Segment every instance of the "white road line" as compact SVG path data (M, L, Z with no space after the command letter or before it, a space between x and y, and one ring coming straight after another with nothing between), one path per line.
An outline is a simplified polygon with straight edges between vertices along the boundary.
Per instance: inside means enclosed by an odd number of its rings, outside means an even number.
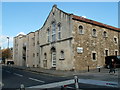
M39 82L45 83L45 81L39 80L34 78L30 78L28 79L33 80Z
M70 80L64 81L52 83L41 85L33 86L27 88L51 88L60 87L66 85L74 84L74 79Z
M105 81L96 80L86 79L79 79L78 82L81 83L90 84L94 85L105 86L114 87L118 87L118 83L117 82Z
M23 75L15 73L13 74L21 77L23 77Z

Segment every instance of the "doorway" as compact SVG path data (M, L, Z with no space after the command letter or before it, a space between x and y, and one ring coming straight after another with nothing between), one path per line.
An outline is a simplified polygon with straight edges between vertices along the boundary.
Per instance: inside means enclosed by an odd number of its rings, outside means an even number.
M52 58L52 68L56 68L56 50L53 46L51 49L51 53L52 57L51 60Z

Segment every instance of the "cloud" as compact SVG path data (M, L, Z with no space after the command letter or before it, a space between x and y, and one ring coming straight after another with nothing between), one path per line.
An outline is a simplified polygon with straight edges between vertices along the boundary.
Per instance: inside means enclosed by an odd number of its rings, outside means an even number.
M13 46L13 40L14 36L1 35L0 33L0 47L5 48L7 48L8 46L8 41L7 37L9 37L9 47L14 47ZM18 36L20 34L27 35L23 32L21 32L16 35Z

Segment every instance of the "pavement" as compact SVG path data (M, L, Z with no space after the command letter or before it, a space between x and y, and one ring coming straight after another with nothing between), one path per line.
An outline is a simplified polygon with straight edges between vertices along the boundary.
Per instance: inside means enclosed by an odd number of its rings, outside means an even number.
M37 68L32 68L31 66L31 68L13 65L14 66L9 66L12 67L13 67L17 69L29 71L36 73L40 73L47 74L55 76L64 77L72 77L76 75L80 78L83 79L90 79L97 80L108 81L119 82L120 80L120 68L116 68L116 73L115 74L111 73L109 73L109 69L105 68L101 68L99 73L99 70L97 68L93 70L89 70L89 72L87 71L70 71L56 70L49 69Z

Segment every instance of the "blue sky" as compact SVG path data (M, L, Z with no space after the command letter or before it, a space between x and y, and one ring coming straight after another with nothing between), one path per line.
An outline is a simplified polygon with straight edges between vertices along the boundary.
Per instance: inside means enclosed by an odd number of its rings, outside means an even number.
M18 33L23 32L26 34L30 32L35 31L41 28L51 10L53 5L56 4L57 4L57 7L64 11L68 13L72 13L79 16L85 16L89 19L90 19L101 22L105 24L111 25L115 27L118 27L118 3L116 2L3 2L2 5L2 39L3 45L2 45L4 48L7 47L7 41L6 37L9 36L10 38L10 47L12 47L12 41L13 43L12 37L16 36Z

